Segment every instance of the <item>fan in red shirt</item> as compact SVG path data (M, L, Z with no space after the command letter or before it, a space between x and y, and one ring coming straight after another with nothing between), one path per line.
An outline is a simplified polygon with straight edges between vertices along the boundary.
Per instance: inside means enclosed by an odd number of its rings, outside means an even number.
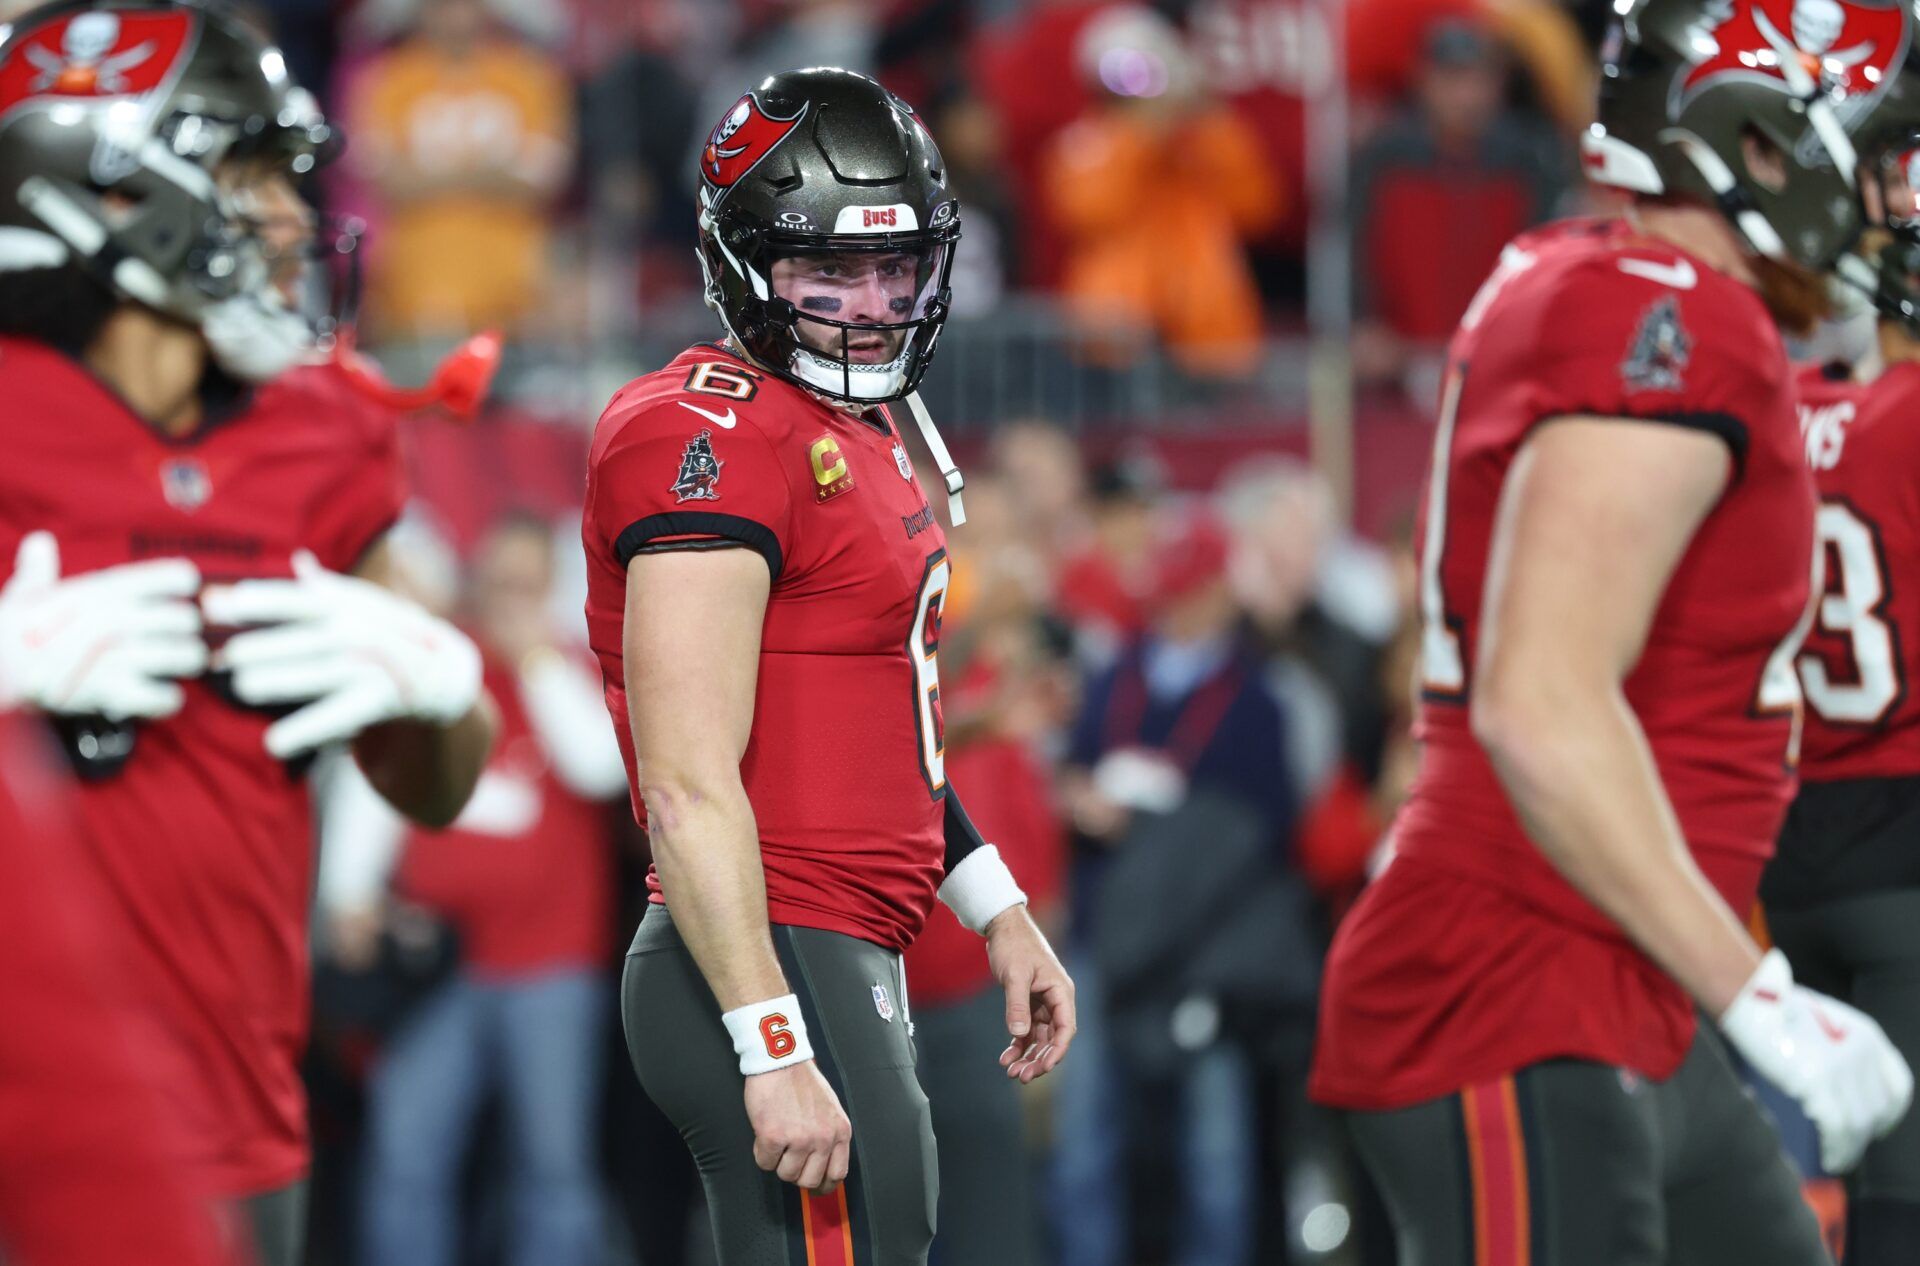
M1920 860L1912 846L1920 823L1920 706L1912 685L1920 675L1920 587L1911 562L1920 555L1920 426L1920 280L1920 226L1910 177L1920 138L1906 137L1883 160L1873 163L1900 235L1879 250L1874 297L1881 311L1876 349L1856 367L1825 366L1802 375L1800 413L1807 454L1821 498L1815 528L1825 559L1825 585L1798 665L1807 707L1798 792L1760 889L1771 933L1801 979L1873 1015L1910 1062L1920 1055L1920 939ZM1846 1217L1847 1260L1860 1266L1891 1266L1920 1259L1920 1118L1911 1115L1870 1147L1849 1184Z
M230 1261L219 1244L214 1223L190 1184L172 1167L180 1142L177 1122L168 1113L115 991L112 961L105 951L104 900L95 879L75 858L76 839L66 815L68 788L55 772L40 733L16 714L0 714L0 1010L8 1019L0 1031L0 1248L19 1266L116 1266L133 1260L158 1266L212 1266Z
M325 326L295 310L310 300L317 225L293 183L326 154L332 136L309 96L286 78L280 56L234 19L196 5L130 1L44 9L18 18L0 49L0 441L0 559L13 562L5 591L19 615L0 654L0 700L40 711L55 727L80 779L73 804L83 855L106 884L111 958L137 1000L138 1035L185 1131L179 1171L206 1197L246 1203L266 1263L295 1260L306 1149L304 1100L296 1066L307 1032L306 917L312 844L305 766L320 746L350 740L374 784L407 813L441 822L458 812L478 774L492 732L475 650L460 633L368 580L383 571L381 540L402 502L395 424L341 368L318 364Z
M1822 1263L1826 1252L1771 1128L1741 1091L1726 1044L1800 1103L1819 1128L1829 1164L1844 1170L1907 1110L1913 1082L1905 1063L1870 1018L1794 983L1785 957L1758 949L1742 924L1789 798L1800 695L1793 666L1809 613L1814 507L1778 325L1798 329L1821 307L1822 277L1861 229L1853 142L1911 110L1907 9L1839 3L1821 26L1776 0L1641 0L1610 32L1599 123L1586 140L1589 173L1640 195L1621 220L1569 223L1516 239L1470 306L1452 343L1421 531L1421 771L1393 833L1397 856L1341 926L1328 961L1312 1093L1342 1109L1411 1256L1434 1263ZM1858 54L1843 72L1780 56L1789 40Z
M647 1092L686 1136L704 1177L719 1259L728 1266L807 1260L924 1263L932 1237L935 1177L927 1102L917 1083L899 952L919 933L938 892L986 942L1006 1003L1008 1074L1028 1081L1058 1065L1073 1032L1072 989L996 851L979 837L948 784L937 659L950 571L944 536L886 402L913 398L951 301L948 280L960 211L934 140L900 100L866 76L824 67L772 76L741 97L715 127L700 158L700 256L727 341L697 345L616 393L594 432L585 509L589 635L654 853L653 900L628 956L622 1003L630 1053ZM920 428L955 495L960 480L923 413Z

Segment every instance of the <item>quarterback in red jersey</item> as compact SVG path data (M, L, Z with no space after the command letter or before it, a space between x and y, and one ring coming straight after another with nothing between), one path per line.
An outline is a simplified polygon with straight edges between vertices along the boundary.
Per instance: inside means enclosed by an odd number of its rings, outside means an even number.
M1590 174L1639 195L1622 219L1559 225L1511 242L1454 336L1421 527L1420 774L1394 830L1395 858L1341 926L1328 962L1312 1093L1339 1108L1394 1214L1404 1253L1425 1263L1821 1263L1826 1252L1771 1128L1741 1091L1726 1044L1799 1102L1818 1126L1828 1163L1842 1170L1906 1111L1913 1083L1905 1062L1866 1015L1797 985L1780 953L1762 954L1742 924L1790 797L1799 694L1793 663L1810 614L1814 504L1779 327L1804 325L1832 265L1862 225L1854 142L1911 100L1907 8L1835 4L1830 32L1771 0L1636 0L1610 31L1599 122L1587 139ZM1780 54L1795 39L1826 49L1840 39L1861 58L1843 73Z
M331 137L310 96L288 81L282 57L221 9L155 0L109 0L41 9L18 18L0 48L0 479L0 559L13 563L4 591L15 616L0 647L0 703L36 709L54 724L80 777L74 803L83 850L110 892L114 959L138 999L141 1037L188 1133L180 1170L211 1198L246 1202L268 1264L293 1260L307 1150L298 1060L307 1032L306 920L313 844L305 759L321 745L350 740L370 779L403 811L437 822L456 815L478 774L492 731L475 650L460 633L371 582L403 495L394 419L373 407L336 367L314 365L321 330L301 310L316 225L293 182L323 155Z
M1920 676L1920 503L1914 473L1920 470L1920 244L1909 170L1920 153L1920 138L1907 138L1872 168L1882 177L1902 236L1884 245L1877 257L1876 301L1883 313L1874 350L1857 367L1823 366L1802 375L1800 413L1807 455L1820 495L1816 534L1825 556L1825 585L1798 665L1807 707L1800 785L1760 888L1770 930L1800 979L1873 1015L1910 1062L1920 1055L1920 856L1913 845L1920 826L1920 703L1912 686ZM1920 1117L1912 1115L1870 1146L1847 1186L1847 1261L1854 1266L1893 1266L1920 1260Z
M701 158L701 257L727 342L698 345L615 394L594 434L585 513L589 634L654 853L653 902L634 939L622 988L628 1046L645 1089L682 1131L701 1169L723 1266L927 1261L936 1185L929 1109L918 1084L899 951L917 935L937 894L980 933L1007 1000L1008 1074L1028 1081L1058 1065L1073 1035L1072 989L996 851L974 831L945 777L937 656L949 568L943 534L886 403L910 396L945 318L958 208L933 139L898 99L872 80L839 69L773 75L742 97L715 129Z

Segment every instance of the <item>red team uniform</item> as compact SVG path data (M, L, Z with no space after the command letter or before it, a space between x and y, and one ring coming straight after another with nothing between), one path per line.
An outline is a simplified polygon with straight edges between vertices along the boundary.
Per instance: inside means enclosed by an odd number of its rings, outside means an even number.
M1536 424L1558 417L1634 418L1708 430L1724 439L1734 460L1725 492L1697 530L1667 587L1640 658L1624 685L1695 861L1734 912L1747 912L1795 785L1791 762L1799 701L1791 666L1809 599L1814 504L1781 339L1756 292L1673 248L1635 237L1621 222L1570 222L1517 238L1469 311L1450 349L1448 386L1419 538L1424 624L1419 775L1393 830L1396 858L1342 924L1329 957L1312 1092L1319 1101L1355 1109L1393 1109L1446 1095L1556 1057L1602 1062L1662 1080L1676 1071L1693 1041L1697 1017L1690 997L1563 879L1528 838L1468 723L1488 547L1506 472Z
M589 639L602 667L607 702L628 768L635 812L644 825L624 684L622 640L629 560L650 547L681 547L704 541L745 545L765 557L773 578L764 624L752 735L740 770L759 830L771 923L835 931L899 951L922 928L943 877L945 772L936 658L949 571L944 536L886 409L856 417L712 344L698 344L616 394L599 421L592 446L585 508ZM658 878L649 873L650 900L662 902Z
M211 1266L228 1261L199 1195L175 1168L180 1144L176 1122L164 1109L145 1054L127 1030L113 964L104 953L107 928L97 881L80 864L68 815L69 787L56 771L38 729L21 716L0 715L0 1012L7 1020L0 1034L0 1251L24 1266L115 1266L136 1261L157 1266Z
M171 718L128 725L66 727L66 742L82 774L74 800L82 844L110 888L112 960L140 1004L141 1039L188 1132L188 1154L178 1158L205 1192L230 1197L271 1190L300 1177L308 1167L304 1094L297 1068L308 1026L307 912L313 858L311 804L304 770L273 759L262 740L274 714L233 703L216 675L183 682L185 706ZM350 572L400 514L404 491L394 420L370 405L331 367L297 371L220 410L190 437L169 441L135 414L75 360L38 343L0 337L0 450L0 557L11 558L25 534L43 528L56 536L68 575L151 558L183 557L197 564L205 583L290 575L293 552L307 548L329 569Z
M1870 385L1811 369L1799 381L1807 459L1819 489L1818 538L1825 555L1825 587L1799 663L1808 712L1802 745L1801 776L1808 783L1920 773L1920 700L1910 688L1920 652L1920 586L1910 582L1911 562L1920 552L1920 364L1894 364Z

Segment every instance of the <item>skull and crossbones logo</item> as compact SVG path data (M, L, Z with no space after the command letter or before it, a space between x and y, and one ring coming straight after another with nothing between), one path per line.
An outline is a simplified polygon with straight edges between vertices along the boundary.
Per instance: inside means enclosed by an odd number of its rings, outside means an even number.
M150 59L157 48L151 39L119 53L113 51L121 36L120 18L112 12L87 12L74 17L63 34L60 53L38 45L28 45L23 51L38 73L30 86L33 92L51 91L68 95L113 95L129 91L128 72Z

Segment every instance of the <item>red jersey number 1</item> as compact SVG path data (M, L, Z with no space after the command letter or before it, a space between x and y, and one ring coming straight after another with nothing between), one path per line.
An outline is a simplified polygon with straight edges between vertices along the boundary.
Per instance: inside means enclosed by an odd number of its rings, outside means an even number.
M944 549L929 556L920 590L915 618L906 647L914 672L916 721L922 770L931 794L937 798L945 792L944 755L944 725L940 697L937 658L945 599L950 582L951 568Z

